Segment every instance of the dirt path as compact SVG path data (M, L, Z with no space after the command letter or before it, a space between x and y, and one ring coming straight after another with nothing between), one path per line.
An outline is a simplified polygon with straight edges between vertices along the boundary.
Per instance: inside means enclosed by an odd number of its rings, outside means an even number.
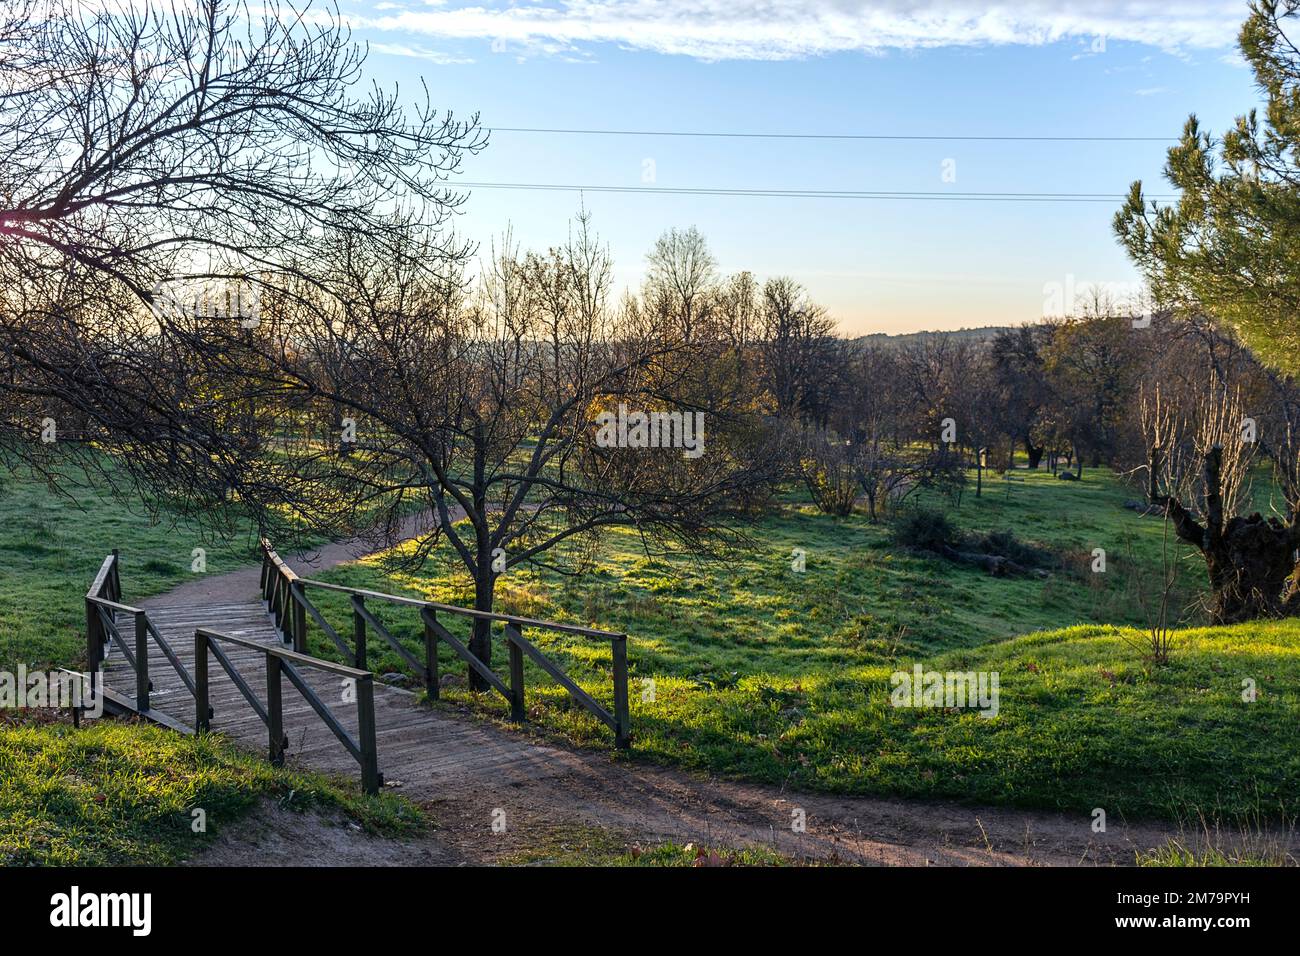
M161 594L142 600L138 605L145 608L183 605L202 606L240 604L260 600L260 565L251 565L231 572L202 576ZM365 556L374 551L378 544L374 537L361 537L343 541L324 544L313 550L281 555L300 575L307 576ZM407 540L431 528L432 516L428 511L405 517L400 528L400 540ZM451 510L452 521L458 521L464 516L462 509L454 506Z
M399 790L427 805L452 851L473 862L495 862L551 843L584 828L607 831L644 846L667 841L717 847L763 846L791 859L873 865L1130 865L1138 852L1161 847L1177 831L1163 825L1135 826L1112 823L1107 833L1093 834L1088 815L1071 816L934 802L817 795L784 791L773 787L690 775L662 767L618 761L602 754L566 752L554 774L541 778L484 786L482 780L442 781L433 794L418 784ZM494 832L493 822L505 822L505 832Z
M1136 853L1163 846L1179 830L1164 824L1130 825L1112 818L1106 833L1091 832L1092 817L961 805L957 803L816 795L689 774L600 751L574 751L521 730L505 729L443 705L422 719L431 725L422 742L391 758L405 769L389 786L427 809L439 829L419 841L388 841L354 836L344 827L323 827L266 816L226 838L194 862L218 865L253 861L312 864L332 861L397 864L491 863L514 859L592 832L642 847L666 841L718 847L765 846L789 858L878 865L1132 865ZM204 606L255 601L259 597L257 566L187 584L145 603L152 606ZM310 573L353 560L367 551L363 541L332 544L311 555L285 557L301 573ZM303 762L321 767L319 750L304 747ZM410 520L409 535L421 530L419 517Z

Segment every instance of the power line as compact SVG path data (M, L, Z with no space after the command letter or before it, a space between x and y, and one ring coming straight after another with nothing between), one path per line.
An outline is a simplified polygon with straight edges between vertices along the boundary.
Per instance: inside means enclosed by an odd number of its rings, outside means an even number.
M633 130L515 127L485 127L490 132L534 134L716 138L814 140L884 141L975 141L1010 142L1178 142L1178 137L1140 136L1115 136L1003 135L968 135L804 133L702 131L660 130Z
M1123 202L1128 194L1095 193L879 191L780 189L741 189L561 184L548 183L457 182L450 184L452 188L562 191L751 197L843 199L866 200L876 199L895 200L994 202L1077 202L1110 203ZM1163 195L1146 198L1172 199L1177 197Z

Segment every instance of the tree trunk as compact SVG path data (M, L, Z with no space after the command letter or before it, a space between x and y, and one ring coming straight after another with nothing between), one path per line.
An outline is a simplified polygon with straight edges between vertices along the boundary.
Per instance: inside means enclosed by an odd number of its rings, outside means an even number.
M1247 517L1235 517L1229 520L1217 544L1204 552L1213 594L1212 617L1216 623L1227 624L1297 613L1298 608L1290 584L1297 571L1293 538L1290 530L1275 518L1266 519L1257 513Z
M1275 518L1264 519L1258 512L1247 517L1236 516L1224 521L1221 491L1222 450L1215 447L1206 456L1204 464L1206 493L1204 526L1178 501L1172 498L1154 499L1166 508L1180 539L1196 546L1205 558L1211 591L1210 616L1215 624L1233 624L1264 617L1291 615L1300 612L1295 585L1300 579L1300 568L1295 557L1300 538L1300 528L1294 515L1288 525Z
M491 622L485 619L475 618L468 648L472 654L490 668L492 661L492 652L490 626ZM489 566L486 575L480 574L475 586L475 610L492 612L494 602L494 577ZM471 667L469 673L469 685L472 690L479 691L488 690L491 686Z
M1028 459L1028 466L1029 470L1038 470L1044 454L1044 446L1034 446L1028 435L1024 437L1024 443Z
M487 518L486 472L487 468L487 442L483 422L476 421L473 432L474 447L473 474L473 499L475 535L475 610L489 612L493 611L496 572L493 568L493 556ZM468 648L475 657L490 668L492 659L490 620L476 618ZM469 686L476 691L488 690L490 685L470 667Z

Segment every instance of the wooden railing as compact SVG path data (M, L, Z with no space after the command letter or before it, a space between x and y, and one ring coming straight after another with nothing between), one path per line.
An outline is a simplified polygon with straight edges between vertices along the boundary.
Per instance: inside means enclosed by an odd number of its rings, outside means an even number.
M270 759L273 764L282 764L288 745L283 722L282 678L287 678L331 731L360 765L362 786L366 793L376 794L384 783L378 767L372 673L314 658L298 652L228 635L206 628L195 630L196 730L207 730L212 712L209 703L208 658L213 656L268 730ZM307 683L298 667L320 670L354 682L358 714L358 731L356 740L351 736L336 716ZM224 642L265 655L266 703L260 701L246 680L219 645Z
M151 711L150 694L154 687L150 677L149 640L154 641L190 693L195 694L195 680L143 609L122 603L119 551L115 550L102 561L101 567L85 597L87 628L87 667L90 674L92 694L106 691L101 671L108 647L115 645L135 675L135 696L132 709L146 714ZM118 614L131 618L133 624L132 641L125 640L118 623Z
M151 706L150 641L154 641L195 701L195 730L208 730L214 715L209 696L209 658L215 658L268 731L271 761L281 763L288 744L283 725L282 680L286 677L360 765L363 788L374 794L383 785L377 758L373 674L368 668L368 636L380 636L422 679L431 699L439 697L438 648L444 643L509 703L511 720L526 721L525 658L557 682L580 705L612 730L617 748L628 748L631 744L626 634L484 611L300 578L263 539L262 594L279 636L292 649L265 644L202 627L195 631L194 675L187 670L144 609L123 603L118 551L106 557L85 597L88 666L92 695L97 688L107 702L188 733L191 729ZM611 642L613 700L612 711L576 683L523 634L527 630L540 630ZM444 625L441 615L502 624L509 654L509 679L503 680ZM359 729L355 740L302 676L303 668L323 671L355 682ZM399 641L376 615L367 601L418 608L423 638L422 658ZM306 596L308 587L348 594L352 613L352 643L345 641ZM266 703L261 702L220 644L235 645L266 657ZM107 649L114 644L134 674L135 701L109 693L102 671ZM351 666L318 659L305 653L308 619L318 625ZM130 641L123 633L122 616L134 623Z
M283 638L300 653L305 651L307 618L316 623L343 656L360 672L368 669L368 635L372 632L384 640L422 680L431 699L439 698L438 643L444 643L510 704L511 720L526 722L524 658L529 659L564 688L574 700L612 730L616 748L627 749L631 743L628 683L627 634L483 611L301 578L286 565L263 538L263 596ZM561 633L610 642L612 657L613 712L595 700L523 634L524 629ZM509 682L502 680L438 619L439 614L503 623L509 655ZM416 656L389 631L366 604L370 600L418 608L423 631L423 660ZM351 645L344 641L305 594L307 587L349 594L354 628Z
M261 584L263 600L281 638L284 642L292 645L296 652L305 653L305 610L307 603L302 594L300 578L276 553L265 538L260 538L262 557Z

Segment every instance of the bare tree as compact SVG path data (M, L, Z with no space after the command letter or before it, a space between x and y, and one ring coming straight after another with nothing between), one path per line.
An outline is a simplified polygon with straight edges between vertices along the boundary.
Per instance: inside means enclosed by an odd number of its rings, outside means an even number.
M227 426L230 413L210 392L184 392L199 387L183 356L219 324L241 324L245 312L172 307L175 301L242 288L248 298L270 302L322 289L313 266L335 234L394 240L405 223L443 226L461 198L445 186L446 177L485 142L473 117L463 123L423 102L410 110L380 88L362 88L364 57L335 12L278 2L254 5L236 0L114 0L90 5L64 0L18 0L0 13L0 348L5 374L0 379L0 436L30 460L40 460L36 422L49 417L62 424L60 446L93 442L146 480L159 477L155 452L161 446L172 459L167 482L188 484L201 500L236 486L241 503L257 499L252 478L235 464L246 449ZM428 248L430 269L464 257L468 250L448 233ZM193 468L183 477L177 455Z
M718 279L717 265L702 234L693 226L684 230L670 229L659 238L647 257L647 272L644 297L648 306L677 325L676 332L684 342L689 342L706 330L701 328L711 321Z
M718 303L720 330L737 350L745 351L752 345L758 333L758 288L752 273L743 271L730 277L718 292Z
M1251 497L1248 482L1256 448L1258 423L1244 414L1239 390L1222 396L1213 388L1207 390L1191 420L1179 419L1180 412L1157 392L1144 402L1143 418L1149 451L1148 495L1152 503L1165 508L1179 539L1196 547L1205 558L1211 591L1210 617L1218 623L1233 623L1258 617L1297 612L1295 594L1288 586L1296 571L1295 551L1300 542L1295 499L1291 500L1283 520L1248 512Z
M1135 556L1131 539L1126 542L1126 549L1133 571L1137 601L1143 615L1146 628L1140 639L1125 638L1126 642L1141 652L1154 664L1163 665L1168 663L1174 644L1175 626L1173 603L1178 576L1178 556L1170 539L1170 521L1167 515L1162 530L1160 575L1156 587L1150 588L1147 575L1143 573L1142 564Z
M1044 370L1043 353L1050 339L1053 326L1043 323L1004 330L996 335L991 345L992 374L997 392L1004 428L1013 439L1025 449L1030 470L1038 469L1045 451L1043 426L1046 413L1051 401L1051 393Z
M523 563L568 572L581 568L599 530L615 525L634 527L649 549L678 545L699 556L744 539L741 516L748 496L764 488L780 456L764 453L765 432L745 402L712 395L699 373L730 347L724 341L681 338L676 323L661 324L651 311L610 306L611 261L582 215L568 243L543 255L521 254L508 238L495 248L476 290L466 295L456 273L434 278L423 268L428 242L414 229L403 243L363 241L341 233L331 257L319 264L337 297L288 296L239 362L246 392L286 410L301 406L322 422L348 421L355 434L353 453L344 460L329 443L296 456L296 471L311 476L318 487L316 513L333 526L374 524L393 530L413 507L428 509L433 528L400 556L415 564L444 541L464 569L477 610L492 611L500 578ZM234 376L226 342L213 342L203 351L212 367ZM474 654L491 661L488 620L478 620L471 643Z
M834 322L822 308L809 300L803 287L787 276L767 280L763 287L761 299L761 350L765 385L775 415L824 426L828 420L842 368L841 342L834 337Z
M855 450L850 442L827 430L809 428L804 430L800 444L800 469L805 485L818 509L824 513L839 516L851 514L860 489Z
M842 397L836 408L832 421L851 446L854 475L867 507L869 520L874 523L887 510L896 505L925 479L926 446L910 430L911 420L906 406L907 396L899 355L895 350L870 346L855 349L849 360Z

